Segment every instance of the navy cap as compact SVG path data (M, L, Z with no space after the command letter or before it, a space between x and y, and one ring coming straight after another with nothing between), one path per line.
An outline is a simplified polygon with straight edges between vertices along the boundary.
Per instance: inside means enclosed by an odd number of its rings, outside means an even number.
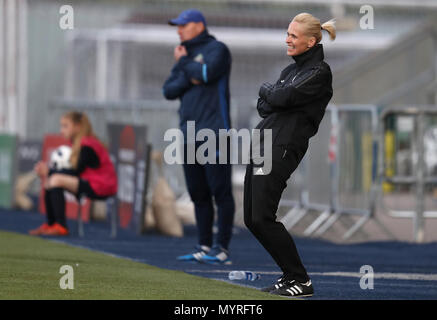
M189 9L180 13L178 17L174 19L169 20L168 23L171 25L184 25L190 22L202 22L206 27L206 21L203 15L199 10L195 9Z

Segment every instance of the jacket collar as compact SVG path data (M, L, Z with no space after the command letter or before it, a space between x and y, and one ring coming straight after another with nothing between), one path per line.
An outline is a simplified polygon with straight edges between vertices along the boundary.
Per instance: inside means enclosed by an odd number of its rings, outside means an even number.
M181 45L185 46L187 49L188 50L193 47L199 44L201 44L207 42L212 39L216 39L213 36L208 33L207 29L204 30L204 31L197 36L192 39L188 40L182 42Z
M316 62L321 61L324 59L323 45L319 43L314 46L300 55L294 56L292 57L295 61L298 66L302 66L308 62L312 61Z

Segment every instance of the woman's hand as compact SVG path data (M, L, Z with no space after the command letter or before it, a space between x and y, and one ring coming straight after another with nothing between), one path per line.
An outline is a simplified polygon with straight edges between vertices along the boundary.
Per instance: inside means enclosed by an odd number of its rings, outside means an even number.
M263 100L267 100L267 97L273 87L273 85L267 82L265 83L263 83L259 90L259 97L263 99Z
M271 106L261 98L258 99L257 107L258 113L261 116L259 117L265 118L271 114L274 113L272 106Z
M34 170L39 177L42 178L46 177L48 175L49 169L47 164L43 161L39 161L34 167Z

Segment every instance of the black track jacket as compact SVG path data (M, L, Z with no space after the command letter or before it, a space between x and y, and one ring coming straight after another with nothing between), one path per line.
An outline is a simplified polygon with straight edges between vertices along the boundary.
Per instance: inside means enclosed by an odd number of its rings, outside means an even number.
M264 83L259 90L259 96L257 107L260 116L264 119L257 125L256 129L272 129L272 145L281 145L292 148L297 154L300 159L307 150L309 139L317 133L319 125L324 115L326 107L333 95L332 84L332 74L329 65L324 61L323 44L318 44L301 54L292 58L296 61L286 67L281 73L279 80L274 84Z

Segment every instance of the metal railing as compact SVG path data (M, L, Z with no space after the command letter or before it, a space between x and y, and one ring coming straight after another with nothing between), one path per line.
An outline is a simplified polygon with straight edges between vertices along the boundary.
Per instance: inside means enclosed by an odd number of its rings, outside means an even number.
M378 151L378 108L373 105L329 105L326 114L320 125L318 134L311 139L308 152L298 170L299 180L299 186L293 186L298 199L292 199L287 198L281 201L281 206L292 207L281 220L289 231L311 211L321 212L318 216L304 231L305 236L321 236L327 231L341 218L345 216L359 216L358 220L344 233L342 240L349 239L369 221L374 220L384 232L393 237L392 233L385 227L375 215L377 198L379 190L376 182ZM325 177L324 182L316 177ZM353 142L358 139L358 143Z
M437 211L425 211L425 187L431 185L437 184L437 176L426 176L425 170L426 166L424 154L424 141L427 117L432 116L437 116L437 110L436 106L422 106L404 107L400 107L388 107L384 108L379 116L379 120L380 126L378 136L380 148L379 157L378 185L382 187L382 183L387 182L396 186L415 186L415 195L416 201L414 211L398 210L388 210L389 215L396 218L409 218L413 220L413 238L415 242L423 242L425 235L425 218L437 218ZM383 157L383 151L386 147L385 135L387 120L389 116L408 116L413 117L413 144L417 158L417 163L411 175L387 175L386 164Z

